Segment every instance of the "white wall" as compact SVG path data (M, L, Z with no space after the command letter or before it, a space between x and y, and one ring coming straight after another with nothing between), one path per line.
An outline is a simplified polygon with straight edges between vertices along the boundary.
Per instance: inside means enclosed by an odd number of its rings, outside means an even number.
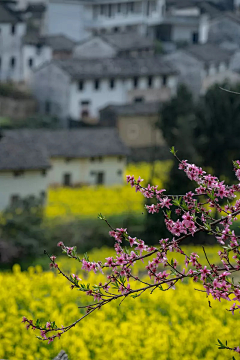
M0 196L0 211L7 207L10 203L11 197L13 195L17 195L21 197L26 197L32 195L36 197L40 197L42 191L46 192L47 188L47 175L43 176L41 171L31 171L27 170L29 171L25 171L23 175L15 177L12 171L0 172L0 187L1 191Z
M18 82L22 80L23 78L22 50L22 39L25 34L26 30L26 25L23 23L17 23L15 26L15 32L16 33L12 34L12 24L4 23L0 23L0 55L1 59L0 76L0 80L3 81L12 80ZM11 58L15 58L15 63L14 67L11 66Z
M84 18L88 16L86 8L78 2L70 1L65 3L60 1L50 1L48 5L46 16L46 31L48 35L59 34L63 34L74 40L79 41L85 38L91 34L85 29Z
M52 168L50 169L48 177L48 185L63 185L64 174L71 174L71 179L72 185L87 184L93 185L96 184L96 174L93 174L93 172L104 172L104 185L123 184L123 176L126 164L126 159L124 158L120 160L118 156L104 156L101 160L97 157L92 159L88 158L82 159L72 159L68 161L64 158L52 158L51 161ZM119 170L121 170L122 174L118 174Z
M52 49L48 46L42 46L39 50L36 46L28 44L24 45L22 50L23 66L23 77L26 82L30 82L33 70L37 68L47 61L50 61L52 58ZM29 65L29 59L33 59L33 65L31 68Z
M81 104L82 101L89 101L90 103L89 109L90 117L97 118L99 109L111 103L121 104L127 102L127 96L126 85L123 79L115 79L115 85L113 89L110 89L109 83L109 79L100 79L100 86L97 91L94 87L94 80L84 80L84 88L82 91L78 89L78 83L75 82L71 84L70 89L70 97L69 114L71 118L78 120L81 118L82 105Z

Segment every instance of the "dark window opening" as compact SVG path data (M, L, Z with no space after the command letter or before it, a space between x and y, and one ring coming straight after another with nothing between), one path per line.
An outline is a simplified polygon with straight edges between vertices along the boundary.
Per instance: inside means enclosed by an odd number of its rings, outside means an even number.
M167 77L165 74L162 78L162 82L165 87L167 84Z
M80 80L78 83L78 88L81 92L84 88L84 81Z
M71 186L71 174L69 173L65 173L63 176L63 185L66 186Z
M122 170L120 169L117 171L117 175L120 176L122 175Z
M151 88L153 84L153 80L152 76L149 76L148 79L148 87Z
M17 170L19 171L14 171L13 173L14 177L18 177L23 175L24 173L24 171L22 170Z
M10 199L11 205L16 205L16 202L17 204L20 200L20 199L19 195L15 195L17 194L13 195L12 195Z
M16 31L16 27L17 26L13 25L11 27L11 34L14 35Z
M102 162L103 161L103 157L101 156L98 157L99 162Z
M41 191L40 193L40 197L43 199L45 199L46 195L46 192L45 191Z
M28 64L31 69L33 66L33 58L29 58L28 60Z
M115 86L115 80L114 79L110 79L110 83L109 84L111 89L113 89Z
M101 5L100 8L100 14L103 15L104 15L104 5Z
M15 67L15 62L16 64L15 57L11 57L10 60L10 67L13 68Z
M84 109L83 111L82 109L81 116L83 118L89 117L89 110L88 109Z
M42 171L42 176L46 176L47 172L45 169L43 170Z
M195 45L196 44L199 42L199 36L198 32L194 32L192 35L192 41Z
M138 77L134 77L133 80L133 84L134 88L137 88L138 86Z
M100 82L97 78L97 80L95 80L94 86L96 90L98 90L100 86Z
M121 4L120 2L117 6L117 10L119 14L121 11Z
M114 33L118 33L119 31L119 27L114 27Z
M99 185L104 184L104 173L102 172L98 172L97 175L96 179L96 183Z
M91 157L90 160L92 162L96 161L95 160L95 157Z
M142 97L136 97L134 100L135 103L140 103L144 102L144 98Z
M122 161L123 160L123 156L119 156L118 159L118 161Z
M108 17L111 17L112 15L112 6L110 3L108 6Z

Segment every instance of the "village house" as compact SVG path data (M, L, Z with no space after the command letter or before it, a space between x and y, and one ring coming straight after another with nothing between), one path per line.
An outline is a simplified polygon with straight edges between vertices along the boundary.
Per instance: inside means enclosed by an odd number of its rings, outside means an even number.
M215 18L221 14L220 10L212 2L201 0L202 1L186 0L181 1L179 0L166 0L166 13L163 22L156 28L156 38L162 41L170 41L183 44L185 43L190 44L198 44L196 43L205 44L208 40L209 26Z
M46 16L46 22L45 34L57 34L62 33L74 40L79 41L83 40L91 35L127 31L136 31L146 35L154 36L155 26L161 23L163 19L165 11L165 0L135 0L131 1L121 0L114 1L110 0L73 0L70 2L67 0L49 0Z
M158 146L163 146L165 142L161 133L160 129L157 129L156 124L158 122L161 104L160 102L151 102L147 103L136 103L117 105L109 105L100 110L100 120L99 125L108 127L111 126L117 128L121 139L125 144L126 146L134 148Z
M67 59L72 57L75 44L72 40L63 35L58 35L46 36L44 37L34 33L35 32L30 32L24 37L23 42L22 54L23 58L23 77L26 82L31 82L32 74L33 70L39 67L43 64L53 59Z
M133 57L154 55L155 51L155 41L148 37L142 35L137 32L121 32L123 33L118 33L99 35L94 36L87 39L77 44L74 49L74 57L83 58L100 58L104 57L108 58L113 57L131 56Z
M99 110L110 103L124 104L127 102L140 102L165 101L169 99L176 93L177 83L177 72L174 67L170 65L159 56L148 56L150 57L136 58L90 59L56 60L44 65L35 71L33 75L33 92L39 103L40 111L45 114L54 115L58 117L67 124L66 120L70 118L76 121L83 121L96 122L98 119L98 114Z
M4 208L8 205L24 197L31 196L44 198L48 186L70 186L93 185L111 185L123 183L123 176L126 164L126 158L128 154L128 149L122 142L119 137L117 130L113 128L97 128L99 129L63 130L9 130L1 133L0 146L0 186L2 190L0 196L0 209Z
M175 65L179 72L179 83L182 83L188 86L195 96L198 96L205 93L209 87L217 83L222 83L227 80L231 83L235 83L240 81L239 75L231 69L231 61L233 54L232 52L221 48L212 44L206 44L202 45L193 45L165 56L165 60Z
M22 38L25 33L26 29L26 24L22 20L17 13L10 8L7 3L0 2L0 81L13 81L18 82L22 80L22 70L23 72L21 52L22 46Z

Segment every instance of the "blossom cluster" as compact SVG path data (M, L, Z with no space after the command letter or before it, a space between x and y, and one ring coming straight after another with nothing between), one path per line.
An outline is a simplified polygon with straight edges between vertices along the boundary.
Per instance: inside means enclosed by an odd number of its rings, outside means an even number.
M167 195L165 190L149 184L145 187L141 185L143 179L128 175L127 182L138 192L152 201L152 205L146 206L148 213L157 213L161 211L167 228L170 234L170 238L161 238L157 246L149 246L141 239L131 236L126 228L119 228L113 229L104 216L99 216L110 228L109 234L114 240L115 256L107 257L105 262L99 262L90 261L88 257L79 258L75 247L69 248L62 243L58 244L67 255L81 263L83 270L97 272L106 270L106 281L93 285L81 283L79 277L75 274L68 276L56 265L54 256L49 256L51 267L56 267L60 273L71 282L71 289L75 288L91 297L92 301L85 308L86 314L68 326L59 328L52 325L48 328L34 323L28 319L24 319L28 327L40 330L42 340L50 341L66 332L91 313L114 300L121 299L122 302L126 297L136 298L149 290L151 294L157 289L163 291L174 289L177 283L187 278L202 284L202 292L214 299L219 300L236 301L229 309L233 314L238 308L237 302L240 302L240 285L234 283L230 276L240 270L240 237L231 230L231 226L240 212L239 200L232 205L231 203L236 196L236 192L240 191L240 184L230 186L193 164L189 164L186 159L180 162L179 158L179 169L184 171L189 179L197 184L194 192L189 192L180 196ZM210 262L205 251L205 255L208 265L203 265L200 261L197 253L186 254L181 246L184 239L195 236L198 232L205 232L213 236L222 247L219 253L219 265ZM133 274L134 266L138 261L147 262L145 268L149 279L144 280ZM179 269L177 259L170 258L170 253L180 253L185 259L185 266ZM231 348L220 343L220 348L232 350L239 352L238 345ZM240 162L234 162L236 176L239 177ZM55 335L46 335L50 329ZM132 286L132 282L138 284L137 288ZM224 205L224 199L228 200L228 204ZM130 247L124 247L128 242Z

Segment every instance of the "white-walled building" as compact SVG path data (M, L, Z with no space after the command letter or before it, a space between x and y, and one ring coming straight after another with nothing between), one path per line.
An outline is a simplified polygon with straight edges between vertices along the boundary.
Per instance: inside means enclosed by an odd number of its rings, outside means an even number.
M50 0L46 14L46 34L57 34L62 33L77 41L80 41L93 34L111 32L119 32L129 30L136 30L143 34L151 33L155 25L161 23L165 10L165 0L135 0L131 1L125 0L118 0L113 2L112 0L73 0L70 2L67 0Z
M17 201L22 198L32 196L37 198L45 196L48 186L57 186L106 185L122 184L128 150L126 146L122 143L116 130L109 128L101 129L64 130L19 130L5 131L1 134L0 145L0 210Z
M26 25L17 14L17 13L11 10L8 6L2 2L0 4L0 81L6 81L11 80L17 82L21 81L22 79L23 66L22 61L22 39L25 33L26 29Z
M77 59L62 61L53 61L36 70L33 77L33 92L39 103L40 110L43 113L56 116L62 119L63 121L69 118L78 121L82 120L95 121L98 119L98 110L111 103L121 104L135 102L165 101L169 99L176 93L177 83L177 73L174 67L170 65L159 56L151 56L142 58L84 59Z
M232 70L231 61L233 56L232 52L221 48L212 44L206 44L202 45L193 45L165 56L166 61L177 67L179 74L179 83L183 83L188 86L195 96L198 96L205 93L210 86L227 81L231 83L235 83L240 81L240 76Z

